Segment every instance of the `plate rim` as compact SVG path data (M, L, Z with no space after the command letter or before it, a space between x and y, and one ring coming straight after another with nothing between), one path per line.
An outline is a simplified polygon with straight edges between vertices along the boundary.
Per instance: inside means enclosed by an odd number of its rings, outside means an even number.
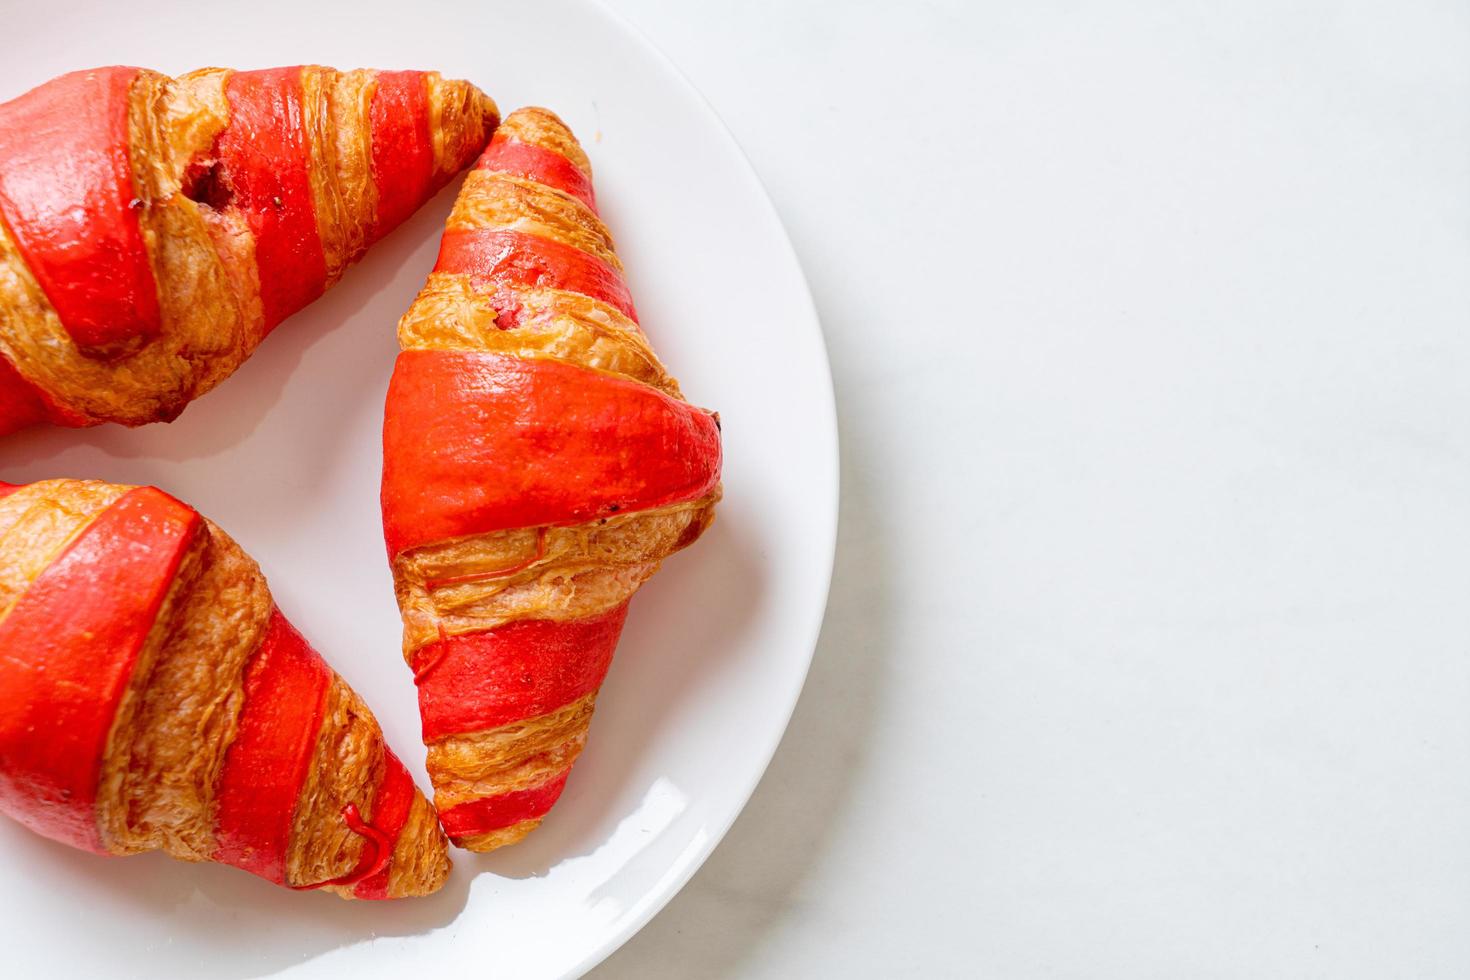
M581 0L582 4L625 35L670 78L685 97L691 99L714 124L721 140L738 160L744 180L758 198L779 239L783 254L794 270L802 302L804 328L815 335L821 363L819 378L824 409L820 422L830 449L822 463L830 485L828 505L830 517L824 524L820 540L825 557L821 598L801 646L805 651L800 680L791 692L778 729L774 725L765 745L755 755L762 760L753 778L740 794L740 802L680 868L661 893L655 893L649 903L563 974L563 978L579 978L591 972L640 932L678 896L708 860L743 813L763 779L790 726L791 719L808 680L829 604L840 522L841 456L840 434L830 354L819 315L803 265L772 198L752 161L715 107L668 54L647 36L634 22L604 0Z

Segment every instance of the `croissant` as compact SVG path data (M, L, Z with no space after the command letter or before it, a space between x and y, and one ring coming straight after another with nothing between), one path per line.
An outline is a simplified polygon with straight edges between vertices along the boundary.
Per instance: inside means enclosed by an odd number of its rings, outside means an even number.
M139 68L111 67L66 74L0 106L0 435L42 420L70 427L116 422L131 426L174 419L186 404L229 376L277 324L322 294L369 247L421 205L480 152L499 118L493 102L472 85L427 72L349 71L300 66L245 72L208 68L175 78Z
M453 843L479 852L516 842L536 827L557 799L580 750L633 593L671 553L691 544L710 525L720 493L721 443L717 416L685 402L640 328L611 236L597 214L588 157L564 123L549 111L530 107L510 114L467 179L448 220L435 270L397 328L401 346L386 401L382 495L386 541L404 625L404 652L417 681L428 763L443 824Z
M436 813L390 750L371 711L281 615L256 564L215 525L159 489L55 479L23 486L0 486L0 809L37 833L88 851L119 855L159 849L184 860L222 862L296 889L328 889L346 897L377 899L428 894L442 886L450 866Z

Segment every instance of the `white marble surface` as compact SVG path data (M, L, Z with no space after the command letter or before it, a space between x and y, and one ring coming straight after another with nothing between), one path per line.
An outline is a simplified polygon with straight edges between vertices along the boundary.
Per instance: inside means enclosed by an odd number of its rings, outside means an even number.
M594 975L601 980L707 977L1448 978L1470 975L1470 156L1470 18L1463 3L924 3L614 0L706 93L750 154L788 224L824 318L842 416L844 500L835 588L815 667L785 742L753 802L713 858L663 914Z

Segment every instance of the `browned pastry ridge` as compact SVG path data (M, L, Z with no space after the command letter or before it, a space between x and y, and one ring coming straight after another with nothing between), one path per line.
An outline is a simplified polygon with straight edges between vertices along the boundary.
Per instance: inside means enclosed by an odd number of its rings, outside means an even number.
M214 524L155 488L54 479L19 487L0 483L0 809L46 836L97 852L122 855L157 849L187 861L220 860L292 888L327 888L345 897L391 898L429 894L443 885L449 869L446 841L434 810L388 747L370 710L283 618L256 563Z
M0 435L42 420L66 426L167 421L235 371L272 329L340 279L345 269L473 160L499 121L495 103L468 82L442 79L436 72L339 71L317 65L241 72L211 67L173 78L147 69L115 67L66 74L0 106Z

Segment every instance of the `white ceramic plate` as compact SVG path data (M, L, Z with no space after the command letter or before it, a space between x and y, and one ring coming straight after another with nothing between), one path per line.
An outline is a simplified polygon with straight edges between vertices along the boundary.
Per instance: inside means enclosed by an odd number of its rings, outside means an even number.
M506 111L531 102L555 108L583 139L595 166L598 193L649 334L694 401L721 411L726 450L725 497L715 527L638 595L583 755L557 809L528 842L490 857L458 853L451 883L429 900L370 904L284 891L230 868L186 865L157 855L108 860L65 849L0 819L6 973L13 976L294 977L458 976L532 978L580 975L616 948L663 906L703 862L747 800L782 734L808 668L827 593L836 521L837 450L830 378L817 323L796 258L756 177L714 114L675 69L625 24L591 3L245 2L230 4L50 0L6 11L6 57L0 63L0 100L71 68L129 62L175 73L208 64L248 68L316 61L341 67L433 68L480 83ZM381 406L395 352L394 325L431 268L452 188L376 249L327 296L283 326L237 374L167 427L28 432L0 444L0 477L13 481L68 475L158 485L189 501L228 529L264 566L280 605L376 710L392 743L417 772L423 761L412 682L398 654L399 625L383 554L377 503Z

